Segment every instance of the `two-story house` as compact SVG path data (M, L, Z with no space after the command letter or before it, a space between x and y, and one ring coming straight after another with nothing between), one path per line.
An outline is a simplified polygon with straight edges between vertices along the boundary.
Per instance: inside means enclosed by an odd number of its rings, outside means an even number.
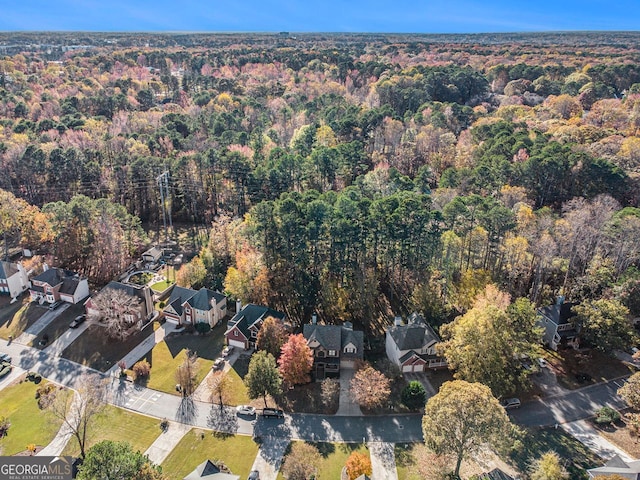
M339 376L340 368L354 368L356 360L363 360L363 331L354 331L351 322L345 322L342 326L334 325L318 325L314 317L311 324L303 325L303 333L308 345L313 352L313 376L315 380L321 380L325 378Z
M12 262L0 261L0 294L8 294L11 298L15 298L29 288L30 284L27 273L21 264Z
M386 330L385 346L388 359L399 367L402 372L421 372L427 369L436 369L448 367L445 359L436 354L436 346L441 340L433 329L422 316L414 312L407 318L407 324L403 324L401 317L396 317L394 324Z
M174 323L178 325L186 325L204 322L208 323L212 328L216 325L220 323L225 316L227 311L227 298L221 293L212 291L204 287L197 291L192 289L175 286L172 291L163 312L167 322Z
M246 350L254 348L258 333L264 321L268 317L273 317L284 322L285 315L270 308L253 304L248 304L242 307L238 301L237 309L237 313L228 321L225 335L228 345Z
M559 345L576 348L579 348L579 328L571 320L575 315L571 308L575 305L571 303L566 303L560 298L556 304L548 306L538 309L538 325L544 329L543 338L543 343L553 350L557 350Z
M599 478L608 478L611 476L617 478L640 480L640 460L628 461L623 460L617 453L610 460L606 462L604 466L587 470L590 479Z
M58 268L49 268L31 279L30 296L32 301L53 303L60 300L68 303L77 304L89 295L89 288L87 278L82 277L76 273Z
M109 290L121 291L135 299L131 308L131 311L127 312L127 320L131 325L135 324L140 328L142 328L151 321L155 313L153 301L152 293L149 287L145 285L144 286L113 281L108 284L99 292L85 302L87 316L98 318L103 314L97 305L95 298L105 295L109 295Z

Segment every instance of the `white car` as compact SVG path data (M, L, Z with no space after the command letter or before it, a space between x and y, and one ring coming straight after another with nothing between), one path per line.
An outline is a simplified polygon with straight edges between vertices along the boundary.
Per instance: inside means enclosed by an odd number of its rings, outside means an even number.
M521 401L517 398L507 398L509 399L505 399L500 402L502 407L506 409L518 408L521 404Z
M220 358L218 358L214 363L212 367L215 371L216 370L224 368L225 363L224 359Z
M8 354L4 353L0 353L0 362L4 362L11 363L12 361L12 359Z
M254 407L247 405L240 405L236 407L236 411L238 415L241 415L254 416L256 412Z
M542 368L544 368L548 366L546 359L545 359L541 357L537 359L538 365Z
M234 347L232 346L227 346L223 349L222 354L223 355L221 356L226 357L232 353L234 349Z

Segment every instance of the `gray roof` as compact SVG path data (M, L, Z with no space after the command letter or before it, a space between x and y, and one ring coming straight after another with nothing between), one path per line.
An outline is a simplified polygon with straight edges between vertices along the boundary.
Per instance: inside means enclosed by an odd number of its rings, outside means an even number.
M635 480L640 480L640 460L625 462L619 455L615 455L602 467L592 469L588 470L589 474L594 477L599 475L603 475L601 476L616 474L624 478Z
M159 259L162 255L162 250L154 246L149 249L142 254L142 256L150 256L155 259Z
M202 311L210 310L212 306L211 304L211 300L214 299L216 304L222 302L225 298L225 296L217 292L212 291L204 287L203 287L186 301L192 307L198 310L204 310Z
M170 297L167 302L167 305L170 305L178 315L182 315L182 305L190 298L195 295L196 291L191 289L177 286L173 287Z
M389 327L387 331L391 335L399 350L415 350L420 349L424 346L433 343L440 342L440 339L433 329L424 319L421 315L414 313L408 317L408 325L396 325Z
M213 480L239 480L240 476L227 473L223 473L214 463L207 459L206 461L197 466L195 470L185 477L184 480L196 480L200 479Z
M7 279L11 277L18 272L18 265L12 262L0 261L0 279Z
M54 268L50 268L31 279L34 281L42 282L54 286L60 284L66 277L75 275L71 272L67 272L71 274L67 276L62 269Z
M67 278L63 280L63 283L58 292L64 294L73 295L75 292L80 282L80 277L73 277L71 278Z
M514 480L514 478L503 471L497 468L489 472L480 474L478 478L480 480Z
M236 327L241 331L246 338L251 338L250 327L258 322L263 320L270 316L280 320L284 320L285 316L284 314L266 307L253 304L247 304L237 313L228 321L226 335L232 328Z
M361 358L363 357L363 331L353 331L350 322L345 322L344 326L332 325L304 324L303 328L303 334L307 341L316 340L326 350L333 350L340 351L342 356ZM344 353L344 347L351 342L356 348L356 354L348 354Z
M570 319L576 315L572 310L572 307L576 304L570 303L564 303L561 305L555 304L544 307L539 309L538 312L543 316L558 325L570 323Z

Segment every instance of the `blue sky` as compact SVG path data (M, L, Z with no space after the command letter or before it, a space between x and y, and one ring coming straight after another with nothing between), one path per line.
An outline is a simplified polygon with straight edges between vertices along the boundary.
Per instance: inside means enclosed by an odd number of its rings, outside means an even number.
M507 32L569 30L640 30L640 0L603 1L599 0L487 0L483 1L453 0L344 0L306 0L199 0L0 0L0 31L35 30L130 31L173 31L344 32L395 32L440 33Z

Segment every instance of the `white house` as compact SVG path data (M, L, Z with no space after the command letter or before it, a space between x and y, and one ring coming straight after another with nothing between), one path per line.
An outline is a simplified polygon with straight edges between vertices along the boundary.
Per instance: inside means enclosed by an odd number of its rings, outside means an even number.
M27 273L21 264L12 262L0 261L0 293L7 294L11 297L15 298L30 287L30 284Z
M386 330L386 351L388 359L398 366L402 372L420 372L430 369L447 368L447 361L436 354L436 346L440 339L433 329L422 316L414 312L408 317L406 325L402 323L402 318L396 317L393 325Z

